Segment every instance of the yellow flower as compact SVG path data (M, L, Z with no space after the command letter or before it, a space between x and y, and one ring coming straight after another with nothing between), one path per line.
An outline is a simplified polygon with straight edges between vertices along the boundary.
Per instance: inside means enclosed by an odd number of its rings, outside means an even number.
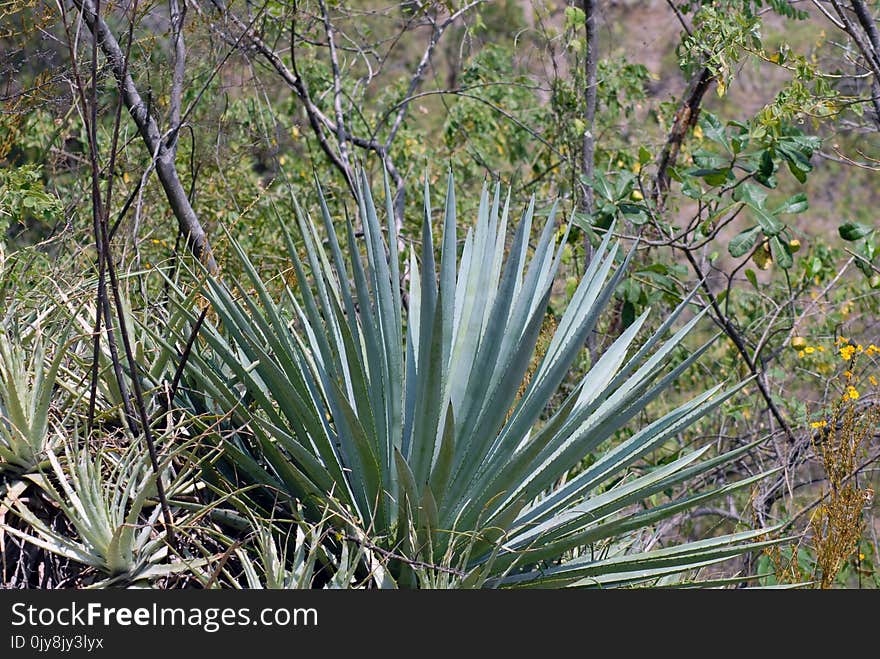
M848 344L843 346L839 349L840 354L844 360L848 361L851 360L857 349L853 346Z
M843 374L846 379L851 379L853 375L852 372L847 370Z
M849 399L854 400L858 399L860 395L858 391L851 385L847 387L846 395Z
M816 347L819 352L824 352L825 350L826 349L822 346L818 346Z
M798 357L801 358L803 358L805 354L806 353L802 350L801 349L798 353Z
M804 351L806 354L812 354L815 352L815 348L811 346L809 346L805 348Z
M869 381L873 386L877 386L878 385L878 381L876 377L872 375L868 377Z
M815 429L822 428L828 425L826 420L819 420L821 421L816 421L811 423L810 425L812 429Z

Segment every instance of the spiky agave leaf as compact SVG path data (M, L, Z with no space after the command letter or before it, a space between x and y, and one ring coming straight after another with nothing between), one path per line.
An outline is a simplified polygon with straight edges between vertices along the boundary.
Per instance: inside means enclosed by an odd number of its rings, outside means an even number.
M766 543L766 531L735 534L648 553L622 548L619 555L592 561L577 550L594 542L612 542L698 503L752 483L747 480L634 513L631 506L735 457L733 453L707 460L701 450L603 492L641 458L726 401L739 389L716 387L690 400L603 452L604 445L626 427L707 349L708 343L670 371L667 367L672 352L700 319L699 313L664 340L691 300L686 298L636 352L631 348L649 313L642 314L606 351L558 408L550 409L551 402L627 268L628 259L606 233L533 373L524 387L568 233L558 242L554 207L540 228L534 250L528 245L536 215L532 200L508 239L509 200L483 189L475 226L469 227L459 255L454 192L450 176L437 264L427 187L420 259L411 251L403 269L391 213L386 242L365 174L361 173L358 206L364 240L346 222L344 249L322 196L322 230L297 206L298 243L283 226L298 287L274 299L242 248L231 241L249 279L248 284L208 277L203 289L219 320L203 325L204 346L189 361L189 377L217 413L237 414L249 428L225 443L228 458L242 477L281 492L317 515L330 497L355 515L375 537L413 561L447 560L475 571L487 586L631 584L711 564ZM560 486L556 483L590 453L596 462ZM401 298L400 271L408 271L407 305Z

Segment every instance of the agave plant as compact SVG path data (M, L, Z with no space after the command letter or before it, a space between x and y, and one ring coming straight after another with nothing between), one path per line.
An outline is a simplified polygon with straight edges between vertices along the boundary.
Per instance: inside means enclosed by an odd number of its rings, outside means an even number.
M17 341L10 340L6 330L0 328L0 472L9 471L20 473L33 470L43 461L52 436L49 432L50 409L53 398L53 391L65 352L63 345L66 340L66 334L52 356L46 354L41 330L37 327L26 336L21 335Z
M25 530L3 523L0 527L6 532L49 552L97 570L104 578L93 585L98 587L142 583L198 567L206 562L201 558L185 562L170 562L166 532L158 524L160 509L156 502L156 475L152 470L146 453L134 444L120 450L101 447L93 451L75 438L60 442L64 446L63 463L51 448L46 452L50 468L44 473L33 473L17 483L5 502L27 525ZM28 506L20 496L29 482L35 484L52 504L57 507L76 532L72 536L55 528ZM180 473L171 489L185 481L188 474Z
M670 370L672 352L701 318L697 314L665 340L691 299L684 300L636 350L633 344L648 316L646 311L613 342L558 406L552 402L626 269L628 258L607 232L537 363L532 364L568 231L557 231L555 211L551 209L533 247L529 243L536 214L533 199L508 237L510 201L483 191L475 224L468 229L460 252L453 181L447 191L438 267L431 221L430 194L426 187L420 258L412 251L403 264L386 180L387 241L364 173L357 201L363 239L347 219L342 247L325 200L320 198L323 231L297 206L299 243L284 229L297 286L274 299L246 254L232 241L249 279L248 285L207 276L203 290L219 320L202 327L203 344L188 362L190 393L179 402L233 419L223 441L230 477L263 486L316 520L330 500L352 514L397 561L389 564L397 585L418 585L413 566L453 566L462 577L457 585L514 586L619 585L644 582L710 565L764 544L765 528L645 552L636 540L637 532L702 502L749 485L754 478L650 506L647 500L735 458L740 452L710 457L704 447L635 477L629 467L728 399L739 389L711 388L638 430L634 424L645 408L702 355L708 343ZM408 279L408 295L401 296L402 271ZM573 471L588 455L590 466Z
M316 523L296 522L288 532L278 526L254 517L249 521L253 532L253 547L250 551L240 546L235 552L241 567L242 579L230 578L233 587L255 589L309 589L320 587L331 589L367 588L372 584L384 585L386 577L384 560L368 547L348 538L340 543L331 542L332 530L326 519ZM360 567L365 565L369 566L366 577ZM338 544L339 550L327 550L333 544Z
M137 311L132 308L130 295L122 286L119 292L123 320L133 352L134 359L141 369L138 374L142 379L141 385L145 391L151 389L161 381L173 379L173 366L170 362L174 354L167 345L167 338L174 329L178 329L183 319L175 316L165 317L157 323L155 307ZM56 292L56 304L71 325L83 336L91 335L95 326L95 304L84 304L84 298L90 302L98 280L87 279L71 290L60 290ZM98 364L97 395L99 403L98 409L109 410L118 416L121 423L125 424L123 400L114 370L112 353L107 342L102 335L97 354ZM77 404L87 403L90 391L82 386L82 372L91 368L94 346L92 341L79 342L78 349L69 351L71 367L61 369L58 379L58 385L70 393ZM113 321L117 351L124 362L122 337L118 321ZM158 345L155 336L166 339L162 346ZM120 275L120 280L125 281L129 275ZM146 315L150 322L145 322Z

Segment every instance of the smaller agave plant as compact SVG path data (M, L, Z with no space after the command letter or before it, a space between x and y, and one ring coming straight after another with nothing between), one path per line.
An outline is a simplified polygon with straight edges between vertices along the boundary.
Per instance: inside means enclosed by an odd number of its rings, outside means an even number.
M5 504L27 524L26 531L5 523L0 526L4 531L40 548L77 563L96 569L101 576L92 587L141 584L200 566L206 562L202 559L185 562L170 562L165 530L158 524L160 509L156 501L156 477L144 452L134 444L121 450L106 448L91 450L74 439L64 442L64 453L60 459L51 448L47 452L49 467L45 473L32 473L9 488ZM76 533L71 535L57 530L29 507L22 495L29 483L35 485L46 498L57 507ZM179 485L183 476L174 481Z
M37 327L26 336L20 335L19 340L11 340L6 329L0 329L0 473L5 471L18 474L32 471L46 459L46 451L51 447L53 435L49 433L50 411L57 377L65 355L64 338L52 357L46 354L41 330Z
M320 587L327 589L353 589L381 585L385 579L385 567L383 561L369 547L347 538L340 543L328 542L335 533L327 519L311 524L296 521L286 532L278 526L254 517L249 522L253 538L251 550L239 547L235 552L241 567L241 577L231 579L234 587L254 589L309 589ZM334 544L338 544L339 552L327 550ZM365 576L363 568L366 564L369 568Z
M322 195L322 229L297 207L297 240L284 229L296 283L275 300L246 254L232 241L249 280L248 285L208 275L201 292L210 302L219 322L204 322L201 342L187 363L187 387L181 389L179 405L231 420L220 441L225 458L217 471L240 484L264 489L263 505L284 505L289 515L301 504L304 519L317 522L328 504L352 516L391 560L383 586L415 586L436 583L417 574L427 565L459 576L449 585L499 587L615 586L655 582L670 575L686 574L767 544L766 529L750 530L647 551L638 541L640 532L695 505L751 485L759 476L651 505L651 500L741 455L748 447L723 455L709 455L709 447L682 453L673 462L634 473L630 467L734 395L740 387L713 387L642 427L636 425L650 404L703 355L708 343L670 369L670 357L702 315L672 329L692 301L686 298L637 349L635 341L647 319L646 311L612 343L560 404L556 396L628 266L609 230L585 272L542 355L534 355L569 230L558 231L555 212L551 210L533 243L534 199L508 235L509 204L483 190L475 223L467 228L461 249L453 183L449 180L437 264L429 192L426 187L420 254L401 255L386 176L387 242L365 173L361 173L357 204L363 239L347 220L343 248ZM402 272L408 273L408 292L402 295ZM190 308L190 298L180 301L181 312Z

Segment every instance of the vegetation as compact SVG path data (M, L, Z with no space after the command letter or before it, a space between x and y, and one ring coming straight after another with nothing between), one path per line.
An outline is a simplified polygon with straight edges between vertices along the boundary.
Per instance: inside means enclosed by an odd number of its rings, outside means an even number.
M0 9L4 85L0 143L0 546L4 587L389 588L712 586L876 587L880 582L876 491L880 408L880 265L875 208L880 164L880 6L861 0L672 3L632 0L622 3L518 1L406 2L380 8L363 0L247 3L15 0Z

